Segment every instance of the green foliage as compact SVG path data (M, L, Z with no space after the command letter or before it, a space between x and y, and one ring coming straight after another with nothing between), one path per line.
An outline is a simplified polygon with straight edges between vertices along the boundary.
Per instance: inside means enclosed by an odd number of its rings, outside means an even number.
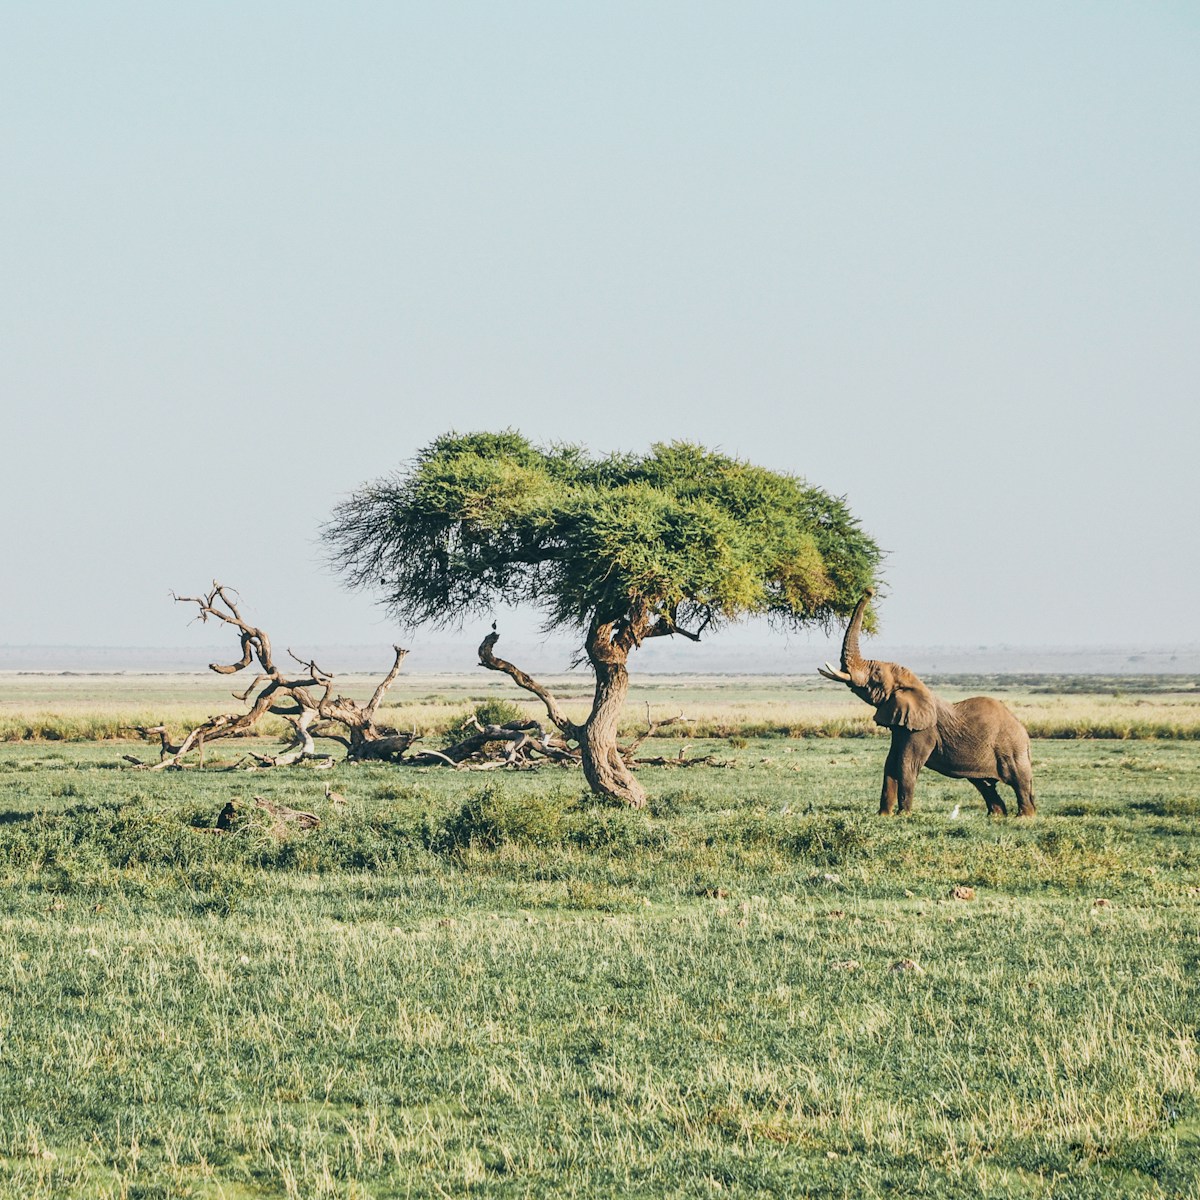
M433 839L432 848L438 851L452 851L474 848L493 850L507 843L518 842L541 848L561 844L564 813L563 797L554 794L516 795L497 785L489 785L467 800L458 811L446 821Z
M524 720L527 715L520 707L511 701L498 697L492 697L476 705L472 713L480 725L503 725Z
M405 620L446 622L486 610L497 602L532 602L543 607L550 625L585 629L591 621L619 621L638 603L685 625L729 621L751 614L766 614L793 624L827 623L850 612L864 588L876 584L881 553L841 500L793 476L772 472L688 443L658 444L647 454L592 458L575 445L540 449L513 431L496 434L445 435L420 452L408 471L369 485L338 507L324 534L334 560L356 586L385 586L393 609Z
M839 866L864 859L876 845L873 827L859 820L852 820L845 816L822 816L798 817L790 826L782 844L799 858L825 866Z
M31 814L26 820L0 826L0 856L14 868L44 872L58 890L71 890L82 881L95 881L114 871L171 869L195 879L207 872L252 868L271 871L302 869L313 872L394 870L410 866L415 855L423 853L430 834L416 821L400 821L385 812L374 813L367 821L327 822L303 836L279 836L268 813L249 804L241 807L237 825L230 833L213 833L211 813L199 810L181 814L177 808L154 804L91 804Z

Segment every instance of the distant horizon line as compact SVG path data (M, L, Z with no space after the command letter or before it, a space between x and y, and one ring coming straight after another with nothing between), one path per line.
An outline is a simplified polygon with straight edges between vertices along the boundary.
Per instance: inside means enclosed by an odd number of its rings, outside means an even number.
M1025 645L1010 644L920 645L872 641L872 657L899 662L925 676L1158 676L1200 680L1200 644L1096 643ZM821 660L839 659L839 640L714 638L698 646L670 646L662 638L644 645L633 666L636 675L712 677L739 676L804 677L816 671ZM229 663L238 653L226 642L190 646L0 645L0 674L60 676L171 675L208 677L210 663ZM409 642L403 672L408 677L479 676L475 638L450 636ZM586 675L577 642L559 637L533 637L518 635L504 642L505 656L526 671L546 678ZM292 642L299 654L340 676L379 677L393 661L392 642L310 644ZM281 643L275 658L285 671L291 668Z

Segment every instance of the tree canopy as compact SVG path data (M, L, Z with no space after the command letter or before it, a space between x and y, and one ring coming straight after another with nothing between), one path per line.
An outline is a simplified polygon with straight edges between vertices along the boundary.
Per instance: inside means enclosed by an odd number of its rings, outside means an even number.
M334 562L355 586L380 588L397 616L411 622L453 623L502 603L540 606L549 628L589 629L651 619L653 634L692 631L759 614L792 625L827 624L850 613L864 590L877 584L881 553L842 500L789 474L774 472L686 442L655 444L648 453L593 456L576 445L537 447L516 431L442 436L421 451L407 469L367 485L338 506L323 533Z

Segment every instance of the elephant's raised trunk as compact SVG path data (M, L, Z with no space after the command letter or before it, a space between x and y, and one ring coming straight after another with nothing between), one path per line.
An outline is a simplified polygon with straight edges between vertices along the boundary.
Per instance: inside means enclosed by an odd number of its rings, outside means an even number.
M841 666L843 671L853 675L863 662L859 645L859 638L862 620L866 605L874 594L872 589L867 588L860 599L845 632L841 655Z

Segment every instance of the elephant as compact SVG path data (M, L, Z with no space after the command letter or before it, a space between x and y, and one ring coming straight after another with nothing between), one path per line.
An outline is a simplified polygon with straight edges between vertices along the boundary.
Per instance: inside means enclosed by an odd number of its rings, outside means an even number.
M998 780L1007 783L1016 794L1019 817L1033 817L1035 810L1028 731L1006 706L995 699L978 695L952 704L937 697L911 670L894 663L862 659L859 638L864 610L874 591L867 589L859 601L844 635L840 671L827 663L817 671L824 677L847 685L861 699L876 707L875 723L892 731L891 744L885 767L879 814L911 812L917 776L924 765L947 777L966 779L980 792L990 815L1007 815L1007 807L997 788Z

